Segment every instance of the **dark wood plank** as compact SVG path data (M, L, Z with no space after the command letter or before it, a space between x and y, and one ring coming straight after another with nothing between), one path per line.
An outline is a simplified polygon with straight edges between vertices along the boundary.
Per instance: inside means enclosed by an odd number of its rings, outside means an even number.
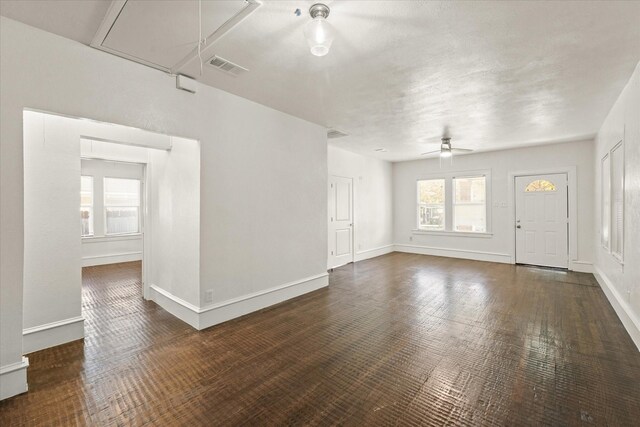
M0 425L390 425L637 425L640 415L640 355L592 275L501 264L396 253L336 269L330 276L330 287L200 332L195 331L141 296L139 262L84 268L83 313L86 319L86 339L30 354L29 393L0 402Z

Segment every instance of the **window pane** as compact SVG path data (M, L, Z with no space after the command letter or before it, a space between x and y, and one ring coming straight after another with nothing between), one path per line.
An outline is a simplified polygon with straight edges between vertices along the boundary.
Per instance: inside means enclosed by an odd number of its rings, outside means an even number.
M89 176L81 176L81 189L80 193L81 199L81 206L93 206L93 177Z
M550 191L556 191L556 186L551 182L547 180L535 180L528 184L524 192Z
M105 209L106 213L106 234L118 234L135 233L139 232L139 207L108 207Z
M91 207L80 207L81 229L81 236L83 237L88 236L92 236L94 233L94 229L93 208Z
M80 201L81 237L91 236L94 234L93 196L93 177L89 176L81 176Z
M426 180L418 181L418 191L419 203L432 204L444 204L445 200L445 179L434 179L432 180Z
M484 203L486 191L485 188L485 177L474 177L470 178L454 178L455 199L455 203Z
M486 232L486 179L483 177L454 178L453 183L454 188L453 231L464 232Z
M463 204L454 206L454 231L467 232L486 232L486 206L483 204L474 205L468 204Z
M140 180L132 179L110 178L104 178L104 196L105 206L121 206L125 207L140 206Z
M433 206L419 205L419 228L429 229L436 230L444 230L445 226L445 211L444 206Z

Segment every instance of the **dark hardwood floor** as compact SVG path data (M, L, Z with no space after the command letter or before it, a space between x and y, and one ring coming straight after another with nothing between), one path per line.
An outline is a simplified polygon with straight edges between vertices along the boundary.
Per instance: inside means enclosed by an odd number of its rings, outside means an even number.
M330 287L200 332L196 331L141 297L139 263L86 268L83 273L86 340L30 354L29 393L0 402L0 425L207 425L596 425L629 426L640 423L640 355L592 275L500 264L396 253L336 269L330 276Z

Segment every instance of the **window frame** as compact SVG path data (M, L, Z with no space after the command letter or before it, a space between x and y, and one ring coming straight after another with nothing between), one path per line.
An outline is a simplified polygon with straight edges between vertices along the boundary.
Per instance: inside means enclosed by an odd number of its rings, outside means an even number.
M452 190L451 211L452 218L451 231L457 233L468 233L473 234L480 233L484 233L488 232L488 224L489 220L488 215L488 207L487 209L488 202L487 198L488 189L487 191L488 180L486 175L482 174L483 175L467 175L461 176L457 175L452 177ZM455 214L455 210L457 205L464 206L478 206L484 204L485 210L485 218L484 231L462 231L456 230ZM484 178L485 192L484 203L456 203L455 198L455 181L459 179L472 179L475 178Z
M611 252L611 244L610 246L611 237L611 160L610 153L608 152L601 158L601 225L600 223L601 244L604 250L609 253ZM605 173L605 164L607 165L608 173ZM605 235L605 226L607 230L606 238Z
M103 203L102 207L104 234L105 237L123 236L141 234L142 230L142 217L141 213L142 201L143 180L139 178L121 177L105 175L103 177L103 189L102 193ZM129 180L138 181L139 186L138 197L138 206L117 206L107 205L106 200L107 195L106 186L106 180L108 179ZM137 231L125 233L109 233L107 223L107 208L137 208Z
M624 243L625 209L625 160L624 141L620 140L612 147L609 153L610 161L610 194L609 199L610 203L609 228L609 253L622 265L624 261ZM621 218L619 234L620 245L620 252L615 251L613 243L614 235L619 229L613 227L614 222L616 222L616 202L614 199L615 190L614 185L614 153L619 149L621 154L619 169L621 174L621 179L619 191L621 198Z
M493 236L492 227L492 190L491 169L483 170L456 171L436 174L421 175L416 181L415 186L415 200L414 198L415 227L412 231L413 234L422 234L446 236L491 238ZM476 178L482 176L485 178L485 232L454 231L453 226L453 203L454 193L453 182L454 178ZM445 226L444 230L431 230L420 228L419 215L420 204L419 199L419 181L433 180L434 179L444 179L445 183Z
M446 219L446 207L447 203L446 184L446 179L442 178L430 178L428 179L420 179L416 181L416 195L417 207L416 211L417 217L417 229L421 231L446 231L447 222ZM424 182L427 181L443 181L443 193L444 201L442 204L424 203L420 202L420 182ZM434 207L438 208L442 206L444 213L444 222L442 228L432 228L421 226L420 221L420 209L424 206L425 208Z

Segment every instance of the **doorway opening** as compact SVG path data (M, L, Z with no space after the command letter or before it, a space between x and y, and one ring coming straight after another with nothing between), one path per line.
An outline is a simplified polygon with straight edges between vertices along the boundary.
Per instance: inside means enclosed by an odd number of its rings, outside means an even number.
M143 240L146 208L145 197L145 178L146 164L84 157L81 159L80 194L80 206L82 249L82 266L86 267L124 262L143 261Z
M515 176L514 188L515 194L515 264L522 264L565 269L569 269L569 231L570 225L569 216L568 173L555 173L549 174Z
M181 277L179 292L199 293L199 258L200 146L197 140L169 136L119 125L26 110L24 114L24 177L25 229L23 333L23 352L28 353L87 337L94 339L114 333L110 325L121 322L122 326L136 323L130 318L140 311L131 303L144 304L143 299L155 300L155 289L173 291ZM125 329L117 333L133 333Z
M146 163L116 161L97 158L81 157L80 194L80 207L82 250L82 315L85 320L86 336L93 336L105 324L112 323L124 310L142 312L137 306L143 299L143 240L146 219L145 181Z

